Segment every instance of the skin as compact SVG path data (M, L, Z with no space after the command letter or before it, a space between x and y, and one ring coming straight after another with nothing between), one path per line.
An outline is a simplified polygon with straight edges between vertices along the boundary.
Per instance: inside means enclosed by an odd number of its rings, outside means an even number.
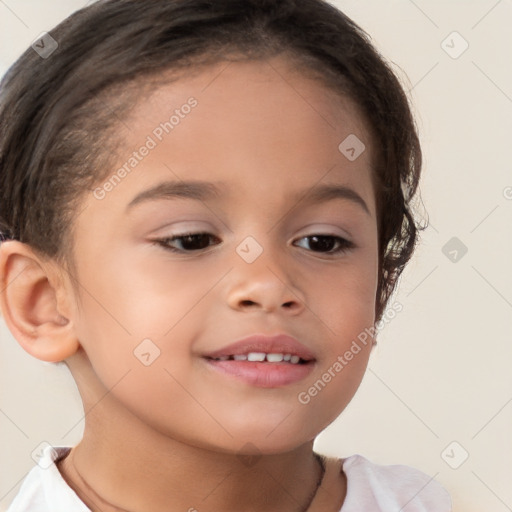
M314 438L342 412L357 390L367 365L372 343L365 346L307 405L298 401L298 394L309 389L366 328L374 324L378 269L377 220L370 139L362 117L353 103L297 72L281 57L264 61L220 63L161 87L135 107L118 133L125 141L115 172L158 126L193 95L199 103L127 176L100 200L87 192L74 229L75 291L69 272L18 241L4 242L0 248L1 304L8 327L27 352L45 361L66 361L79 387L86 415L83 439L58 468L91 510L169 511L173 510L301 511L316 487L320 471L312 451ZM210 370L202 355L253 333L293 335L316 355L315 370L303 381L275 388L259 388ZM143 202L126 211L127 205L139 193L163 181L178 179L224 182L219 197L206 200L167 198ZM297 199L318 183L334 183L352 188L366 203L368 212L354 201L339 198L309 205ZM208 249L180 254L152 242L189 231L210 233L215 236ZM317 234L340 236L354 243L354 247L331 256L304 237ZM343 472L324 498L322 511L339 511L347 490ZM366 144L366 150L354 161L349 161L337 147L351 133ZM134 350L148 337L161 353L148 367L134 356ZM250 235L264 250L250 265L235 250Z

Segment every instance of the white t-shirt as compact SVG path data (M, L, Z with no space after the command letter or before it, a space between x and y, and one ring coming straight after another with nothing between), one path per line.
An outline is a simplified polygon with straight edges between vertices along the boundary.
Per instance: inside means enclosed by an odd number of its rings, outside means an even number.
M376 465L360 455L354 455L344 459L342 467L347 479L347 494L340 512L451 512L451 500L449 494L439 483L420 471L404 465ZM54 461L65 456L70 448L48 446L44 451L37 466L30 471L7 512L92 512L68 485L61 475Z

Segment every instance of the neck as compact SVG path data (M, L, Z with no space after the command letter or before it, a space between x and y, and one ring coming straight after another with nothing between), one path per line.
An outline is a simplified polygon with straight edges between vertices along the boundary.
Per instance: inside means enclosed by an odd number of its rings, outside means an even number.
M91 510L139 512L150 510L156 512L208 510L258 511L305 512L313 498L323 475L322 470L310 447L303 447L287 454L264 456L254 462L235 456L206 451L178 443L167 443L165 449L152 447L146 443L129 443L130 435L111 437L103 429L100 443L90 430L60 466L63 476Z
M218 510L244 512L266 511L271 512L305 512L314 497L322 475L322 469L313 451L312 441L289 452L252 457L214 451L181 442L155 431L125 409L116 404L115 399L107 397L99 401L82 396L87 413L83 439L59 465L61 473L85 504L93 511L111 512L116 511L140 512L201 511Z

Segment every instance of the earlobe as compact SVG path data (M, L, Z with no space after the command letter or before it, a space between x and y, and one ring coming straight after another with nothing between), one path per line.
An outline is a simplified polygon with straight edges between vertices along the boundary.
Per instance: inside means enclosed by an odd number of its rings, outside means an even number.
M60 313L58 301L60 281L56 277L54 269L48 261L44 261L26 244L16 241L5 241L0 246L0 306L7 326L22 347L30 354L40 360L51 362L62 361L76 352L79 346L74 330L72 321Z

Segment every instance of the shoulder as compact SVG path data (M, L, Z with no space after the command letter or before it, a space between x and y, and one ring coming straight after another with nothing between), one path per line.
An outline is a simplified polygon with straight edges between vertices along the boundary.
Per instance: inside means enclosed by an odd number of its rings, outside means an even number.
M89 508L82 502L62 477L55 463L59 459L65 456L69 451L70 447L56 447L48 446L44 450L36 466L32 468L24 480L17 495L6 512L90 512Z
M403 465L383 465L374 463L360 455L353 455L343 460L342 467L347 479L347 494L341 512L352 512L364 510L370 510L374 512L390 512L398 510L405 512L448 512L452 510L450 497L447 491L432 477L414 468Z

